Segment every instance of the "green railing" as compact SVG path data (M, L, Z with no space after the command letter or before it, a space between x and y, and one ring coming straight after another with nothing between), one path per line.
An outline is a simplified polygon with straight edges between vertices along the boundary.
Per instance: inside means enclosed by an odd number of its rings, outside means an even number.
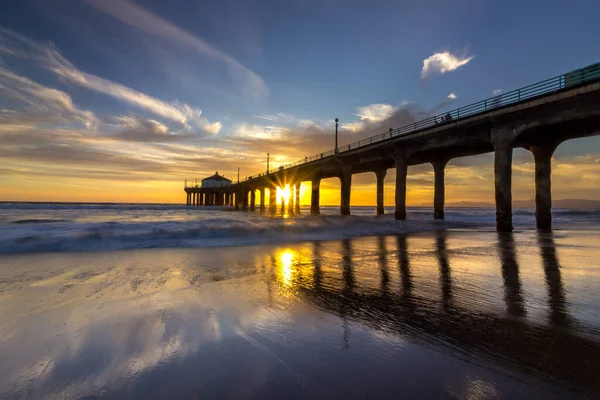
M551 93L600 79L600 62L586 67L515 90L441 114L394 129L390 129L389 131L360 140L338 148L338 152L341 153L400 136L406 135L484 113L502 107L514 104ZM268 171L268 174L275 173L293 167L334 155L336 151L332 149ZM267 175L267 172L243 178L242 182L258 178Z

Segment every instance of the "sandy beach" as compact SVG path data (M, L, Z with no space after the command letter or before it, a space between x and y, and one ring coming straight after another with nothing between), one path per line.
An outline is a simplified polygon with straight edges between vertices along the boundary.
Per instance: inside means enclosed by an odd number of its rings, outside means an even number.
M487 230L456 230L287 244L188 249L145 249L114 251L0 255L0 398L341 398L416 397L445 398L593 398L600 393L597 375L600 358L600 267L598 263L600 239L598 230L581 229L542 234L530 229L506 235Z

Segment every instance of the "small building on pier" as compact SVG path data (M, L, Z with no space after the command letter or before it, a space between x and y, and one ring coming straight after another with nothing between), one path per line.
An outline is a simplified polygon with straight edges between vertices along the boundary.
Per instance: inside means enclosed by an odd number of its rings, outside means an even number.
M225 187L231 185L232 181L219 174L218 171L215 174L209 177L202 179L201 184L201 188L220 188Z
M215 174L209 177L202 179L200 186L197 183L197 179L193 180L191 185L189 185L187 179L185 183L185 190L187 194L187 206L212 205L228 205L230 202L230 194L228 190L232 183L231 180L226 178L217 171Z

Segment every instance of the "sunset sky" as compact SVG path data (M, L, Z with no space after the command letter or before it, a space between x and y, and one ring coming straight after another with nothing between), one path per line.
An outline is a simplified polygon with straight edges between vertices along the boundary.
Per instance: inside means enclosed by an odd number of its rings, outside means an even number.
M274 167L331 149L334 144L334 118L340 118L340 145L353 141L600 61L599 28L600 1L548 2L466 0L459 2L435 1L276 0L164 1L95 0L9 1L0 3L0 201L44 201L185 202L183 180L220 173L235 181L239 166L242 177L265 171L267 152ZM600 137L562 143L553 160L553 199L600 199ZM446 201L494 201L492 154L451 160L446 173ZM533 157L526 150L514 150L513 199L533 199ZM431 165L409 167L408 205L431 205L433 196ZM375 174L361 174L353 177L352 205L375 204ZM339 204L339 182L333 179L322 181L321 204ZM385 204L393 205L394 170L387 171ZM310 184L303 186L302 202L308 205Z

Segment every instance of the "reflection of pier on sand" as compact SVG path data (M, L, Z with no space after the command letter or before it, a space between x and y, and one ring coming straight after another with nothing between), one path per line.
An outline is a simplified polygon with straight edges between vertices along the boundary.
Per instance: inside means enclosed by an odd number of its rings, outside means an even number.
M463 247L453 248L447 244L453 235L442 231L436 234L433 251L420 251L419 242L428 238L383 237L367 242L360 239L348 239L338 242L314 243L311 247L296 251L286 250L273 259L271 281L278 281L282 288L323 310L339 315L342 320L344 346L352 347L351 323L365 324L371 328L410 338L425 345L442 347L456 355L472 362L473 354L498 363L554 380L558 379L574 387L582 385L593 391L600 391L596 365L600 360L600 344L597 326L591 327L569 315L569 305L561 275L561 267L552 233L537 233L540 261L532 267L528 262L527 273L545 278L536 285L546 286L546 298L541 306L526 307L531 300L523 288L523 271L517 260L521 258L512 233L498 233L497 240L488 245L495 248L497 258L487 266L489 270L497 267L501 288L496 292L478 286L488 284L484 275L479 282L464 282L479 274L478 270L486 261L477 260L481 265L471 269L469 262L476 258L475 250ZM432 265L437 265L437 271L432 271Z

